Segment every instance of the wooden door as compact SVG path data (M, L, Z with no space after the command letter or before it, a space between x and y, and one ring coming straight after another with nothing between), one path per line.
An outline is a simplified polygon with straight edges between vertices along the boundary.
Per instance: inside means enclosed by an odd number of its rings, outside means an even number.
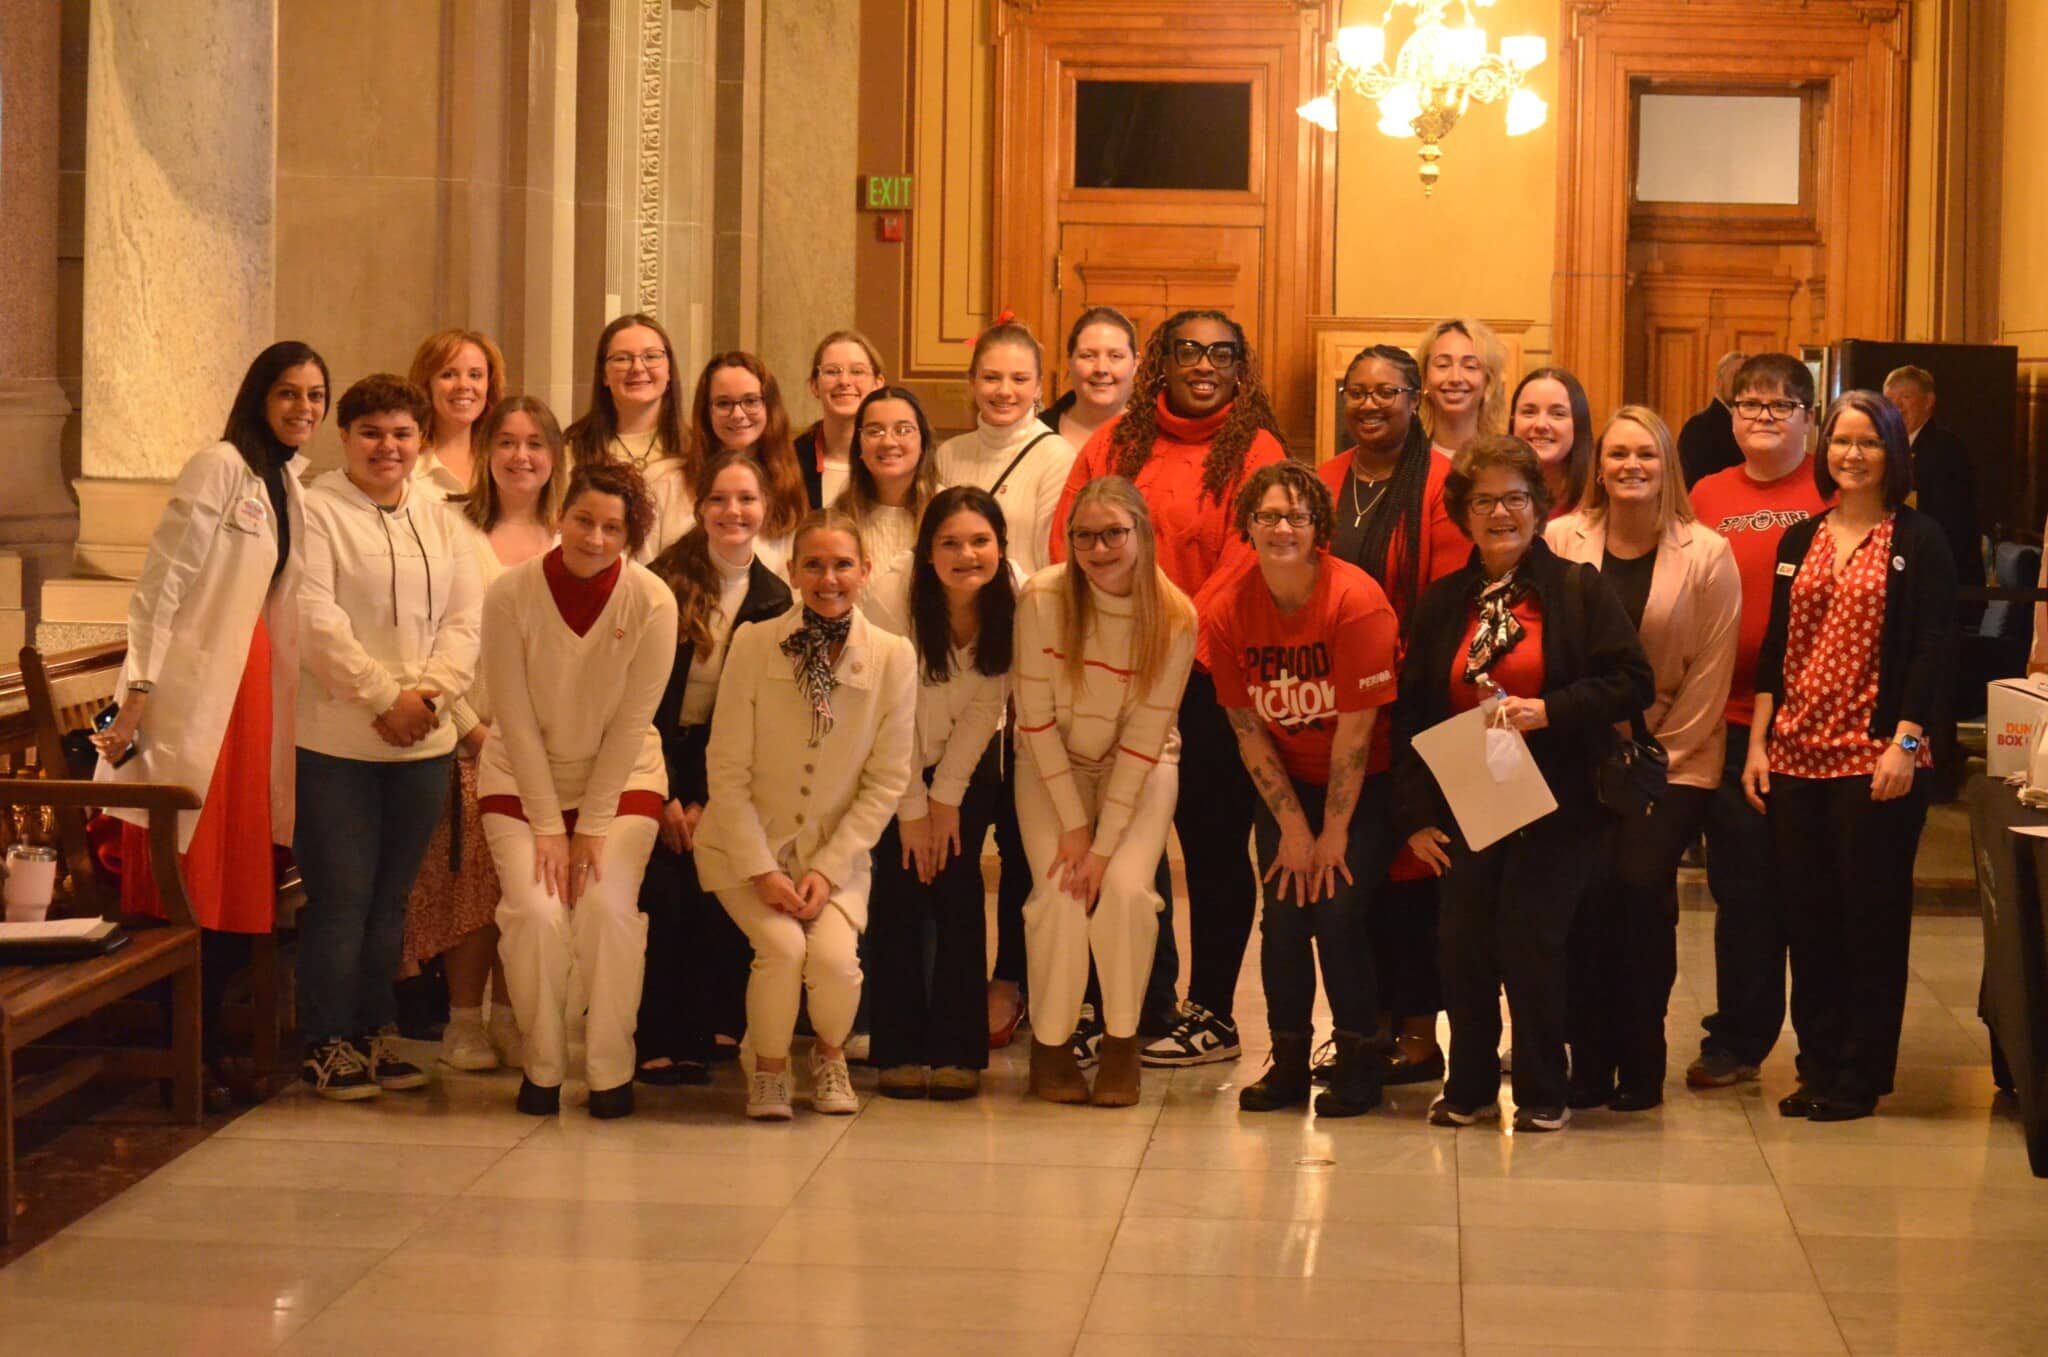
M1328 311L1333 283L1334 162L1326 136L1294 113L1319 87L1331 4L1285 0L1050 0L1006 0L999 10L993 303L1016 311L1054 349L1088 306L1110 304L1128 313L1144 333L1175 310L1196 307L1225 310L1247 330L1290 441L1307 448L1315 399L1307 317ZM1065 373L1049 363L1049 394L1056 394Z

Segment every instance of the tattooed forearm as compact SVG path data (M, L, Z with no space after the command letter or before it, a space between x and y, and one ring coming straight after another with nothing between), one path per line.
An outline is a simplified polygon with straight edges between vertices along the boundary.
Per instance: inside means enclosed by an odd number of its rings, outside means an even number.
M1333 747L1326 802L1326 824L1332 820L1347 824L1356 807L1360 796L1370 751L1374 712L1341 716Z
M1225 708L1226 716L1238 739L1241 758L1256 788L1276 819L1284 820L1291 815L1299 816L1304 813L1262 721L1249 709Z

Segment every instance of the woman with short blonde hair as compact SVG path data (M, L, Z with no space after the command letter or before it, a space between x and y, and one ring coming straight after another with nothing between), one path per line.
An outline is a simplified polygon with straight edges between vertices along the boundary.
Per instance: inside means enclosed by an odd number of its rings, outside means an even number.
M1435 446L1454 456L1477 436L1507 433L1506 351L1490 327L1469 315L1441 319L1426 330L1415 348L1422 375L1421 419Z

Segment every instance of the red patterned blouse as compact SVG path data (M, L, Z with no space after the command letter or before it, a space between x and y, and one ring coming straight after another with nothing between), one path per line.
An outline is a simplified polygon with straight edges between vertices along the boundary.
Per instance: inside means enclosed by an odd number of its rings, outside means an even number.
M1771 772L1816 780L1871 775L1890 741L1871 735L1878 689L1880 649L1895 520L1888 515L1851 553L1845 569L1836 575L1836 539L1823 523L1792 580L1787 623L1782 704L1774 717L1768 745ZM1924 742L1916 758L1917 767L1932 767L1931 750Z

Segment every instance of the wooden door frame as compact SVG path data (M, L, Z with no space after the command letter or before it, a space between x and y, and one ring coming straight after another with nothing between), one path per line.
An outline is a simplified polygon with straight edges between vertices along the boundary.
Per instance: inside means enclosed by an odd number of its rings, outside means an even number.
M997 0L992 310L1007 306L1028 317L1056 317L1060 310L1054 276L1063 149L1049 144L1041 129L1057 121L1062 92L1056 69L1077 56L1104 66L1155 61L1162 48L1184 51L1187 65L1227 64L1234 40L1289 31L1295 56L1291 69L1276 69L1264 146L1265 198L1271 209L1262 249L1261 362L1290 445L1311 447L1315 366L1308 317L1331 311L1334 297L1336 162L1334 139L1294 113L1295 107L1323 90L1326 42L1336 27L1336 0L1009 0ZM1051 364L1065 336L1045 334Z
M1614 408L1623 390L1631 184L1632 86L1642 78L1683 83L1695 89L1722 76L1733 87L1826 85L1828 114L1817 208L1826 238L1824 341L1897 335L1903 314L1909 15L1908 0L1564 0L1559 89L1560 143L1554 312L1559 360L1582 378L1595 412Z

